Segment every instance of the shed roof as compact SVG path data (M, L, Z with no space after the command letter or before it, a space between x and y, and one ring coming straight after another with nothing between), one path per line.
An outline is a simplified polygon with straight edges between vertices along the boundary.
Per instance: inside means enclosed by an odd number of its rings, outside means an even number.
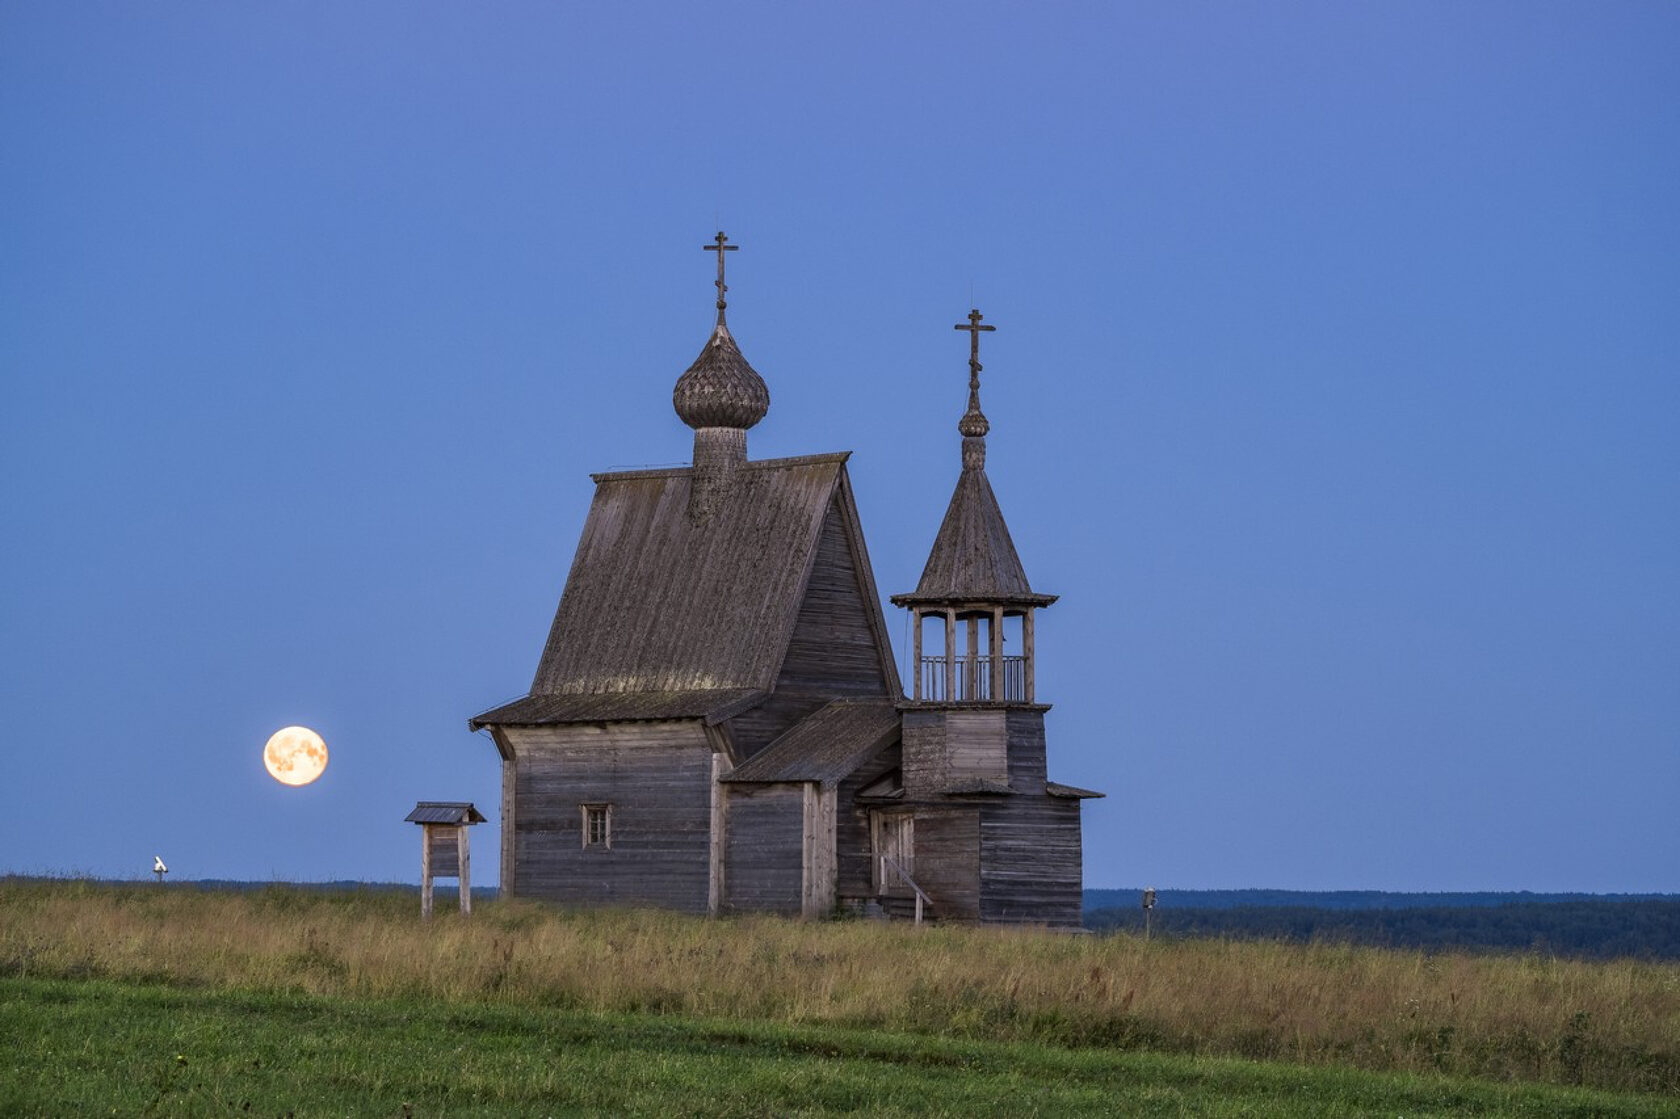
M702 718L713 725L762 702L766 693L753 689L705 689L684 691L577 694L531 694L475 716L468 724L473 731L489 725L533 725Z
M1014 795L1016 790L1005 781L982 778L967 778L953 783L941 788L940 792L947 795Z
M982 465L965 463L915 593L892 596L896 605L980 602L1041 606L1055 602L1056 596L1038 594L1031 589L999 506Z
M1074 786L1053 782L1046 782L1045 791L1049 796L1073 799L1105 798L1106 794Z
M891 700L840 700L831 702L797 724L722 780L734 783L764 783L798 781L815 781L831 784L847 776L900 733L900 718Z
M470 802L418 802L416 806L405 818L405 822L413 822L421 824L474 824L486 822L487 818Z

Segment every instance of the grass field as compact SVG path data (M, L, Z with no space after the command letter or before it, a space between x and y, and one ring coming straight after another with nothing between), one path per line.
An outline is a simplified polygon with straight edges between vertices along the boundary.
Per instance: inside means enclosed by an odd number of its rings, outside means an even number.
M751 919L716 921L636 911L573 913L505 902L421 925L408 895L276 888L245 892L0 880L0 1035L17 1040L0 1057L0 1112L170 1114L228 1111L385 1114L606 1112L750 1114L829 1111L1268 1114L1680 1114L1680 966L1409 953L1345 947L1073 937L1027 932Z
M1674 1114L1670 1100L1533 1084L1499 1085L1448 1078L1144 1053L949 1039L833 1027L708 1021L656 1014L598 1014L531 1007L181 988L120 982L0 979L0 1035L12 1040L0 1055L0 1113L24 1115L429 1115L502 1114L776 1115L863 1111L873 1114L1023 1115L1461 1115L1654 1116Z

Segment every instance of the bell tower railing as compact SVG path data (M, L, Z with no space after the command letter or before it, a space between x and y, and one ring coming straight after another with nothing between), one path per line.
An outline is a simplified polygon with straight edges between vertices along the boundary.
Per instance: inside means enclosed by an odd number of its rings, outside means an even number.
M994 687L993 658L985 655L970 657L957 657L954 661L954 693L947 694L948 675L946 658L923 656L920 667L918 698L931 702L1026 702L1028 698L1026 683L1027 657L1019 655L1001 656L1001 693Z
M941 608L918 607L914 611L915 638L911 661L912 701L936 703L1034 703L1033 611L996 604L977 604ZM943 623L942 653L928 656L923 641L924 624L936 619ZM1011 616L1020 618L1020 653L1004 655L1004 619Z

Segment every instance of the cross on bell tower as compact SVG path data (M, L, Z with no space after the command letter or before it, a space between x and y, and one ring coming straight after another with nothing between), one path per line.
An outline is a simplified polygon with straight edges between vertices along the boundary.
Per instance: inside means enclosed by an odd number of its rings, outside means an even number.
M944 704L1034 704L1033 611L1055 601L1056 596L1039 594L1031 589L985 471L985 441L990 425L979 403L979 334L996 330L975 308L954 329L970 333L968 407L957 426L962 438L962 471L916 592L892 597L895 604L912 610L915 624L911 697L916 702ZM940 648L938 655L925 655L924 629L929 621L941 619L943 632L928 635ZM1005 628L1017 633L1015 648L1005 651Z

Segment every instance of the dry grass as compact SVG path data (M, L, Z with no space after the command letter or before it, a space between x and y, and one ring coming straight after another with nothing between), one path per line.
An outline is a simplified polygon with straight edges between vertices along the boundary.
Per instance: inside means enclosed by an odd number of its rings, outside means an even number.
M381 892L327 893L281 887L248 892L0 880L0 976L100 977L248 989L519 1004L898 1029L961 1036L1267 1058L1680 1093L1680 966L1628 961L1596 963L1527 956L1433 955L1342 946L1210 941L1159 942L964 928L921 929L869 922L810 924L771 918L711 920L644 911L565 912L517 902L482 905L470 921L449 914L422 925L412 895Z

